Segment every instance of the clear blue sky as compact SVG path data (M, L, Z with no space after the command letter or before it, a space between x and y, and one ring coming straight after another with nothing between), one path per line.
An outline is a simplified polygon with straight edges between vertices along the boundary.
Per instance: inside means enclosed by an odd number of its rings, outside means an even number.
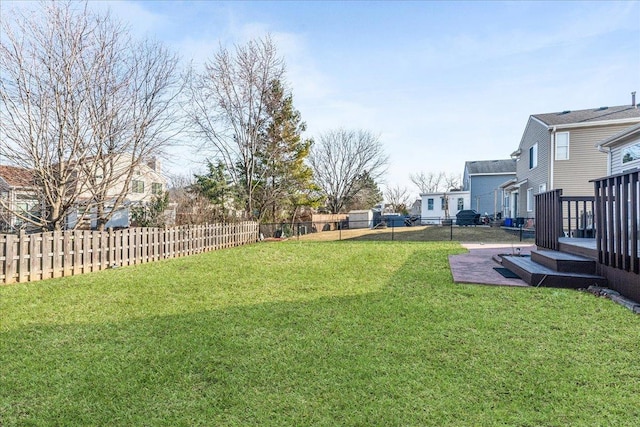
M308 138L337 127L366 129L379 134L391 158L385 184L406 186L417 199L418 192L407 178L412 171L463 173L464 161L507 158L517 147L530 114L629 104L632 91L637 91L640 103L640 3L636 1L542 2L386 2L380 1L308 2L119 1L90 4L94 7L108 7L138 34L154 37L176 49L185 61L203 62L222 44L229 45L271 33L287 63L287 78L293 90L295 104L308 126ZM198 157L183 149L167 167L181 173L198 172Z

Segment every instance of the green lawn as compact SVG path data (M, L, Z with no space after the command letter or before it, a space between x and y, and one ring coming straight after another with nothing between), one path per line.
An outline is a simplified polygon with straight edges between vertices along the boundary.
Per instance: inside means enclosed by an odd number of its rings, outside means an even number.
M266 243L76 277L0 287L0 425L130 425L417 426L493 426L637 425L640 415L640 317L610 301L570 290L453 285L446 255L463 251L456 243L410 242L291 242Z

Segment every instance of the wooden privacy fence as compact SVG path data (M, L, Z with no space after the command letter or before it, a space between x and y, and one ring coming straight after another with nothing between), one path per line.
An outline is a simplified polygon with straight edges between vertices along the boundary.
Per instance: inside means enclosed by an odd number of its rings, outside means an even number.
M0 284L41 280L87 273L113 267L125 266L184 256L256 242L258 238L258 224L254 222L243 222L231 224L214 224L198 226L184 226L164 229L156 228L132 228L120 230L96 231L64 231L14 235L0 235Z

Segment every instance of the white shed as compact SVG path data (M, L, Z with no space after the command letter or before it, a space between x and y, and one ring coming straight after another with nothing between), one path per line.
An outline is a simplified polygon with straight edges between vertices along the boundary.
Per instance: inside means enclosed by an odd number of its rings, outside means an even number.
M373 227L373 210L355 210L349 212L348 216L349 220L349 229L364 228L369 228Z
M429 193L421 194L422 202L422 207L421 222L423 225L430 224L441 224L441 221L447 217L455 219L456 215L460 210L471 209L470 191L451 191L446 193L442 192ZM448 215L444 212L448 202Z

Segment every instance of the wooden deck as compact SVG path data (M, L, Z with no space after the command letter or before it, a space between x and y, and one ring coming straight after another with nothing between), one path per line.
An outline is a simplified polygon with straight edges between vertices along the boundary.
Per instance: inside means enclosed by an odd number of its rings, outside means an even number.
M597 243L595 238L581 238L561 237L559 240L559 249L560 251L582 256L597 260L598 258Z

